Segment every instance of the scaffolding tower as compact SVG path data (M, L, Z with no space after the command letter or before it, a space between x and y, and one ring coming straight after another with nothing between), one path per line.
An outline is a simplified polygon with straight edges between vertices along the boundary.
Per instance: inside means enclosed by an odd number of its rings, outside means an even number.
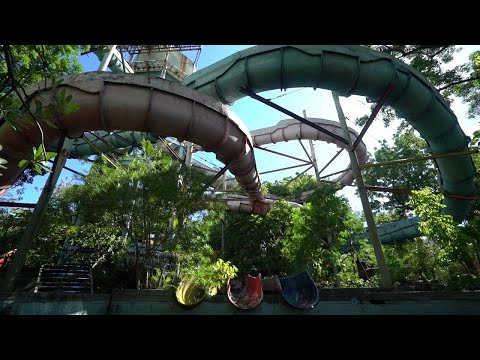
M93 51L101 61L99 70L104 71L109 67L112 72L121 72L143 74L150 76L155 76L172 81L179 82L183 81L186 77L196 71L196 66L200 57L202 45L92 45L90 51ZM185 52L194 52L193 60L185 55Z

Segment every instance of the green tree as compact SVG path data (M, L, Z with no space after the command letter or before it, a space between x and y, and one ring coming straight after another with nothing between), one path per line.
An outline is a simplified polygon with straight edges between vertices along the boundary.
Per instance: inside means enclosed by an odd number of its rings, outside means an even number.
M281 253L281 241L289 236L289 232L292 225L292 207L284 200L279 200L265 216L228 212L223 215L223 222L218 218L211 228L211 243L213 248L219 252L221 247L222 227L224 232L225 244L225 258L231 260L238 268L240 272L247 273L254 275L260 273L264 276L281 275L287 275L287 261ZM297 178L289 177L273 182L264 182L263 187L265 193L282 197L295 197L300 195L305 191L312 190L317 187L315 179L310 175L302 175Z
M418 191L414 191L410 197L410 203L415 213L423 218L419 225L419 229L422 236L405 243L395 245L385 248L390 269L392 273L392 278L396 286L414 286L420 289L427 289L458 290L466 288L478 289L478 281L480 273L479 241L478 220L474 218L462 226L457 225L450 215L441 214L443 196L432 192L428 187Z
M86 50L87 46L59 45L3 45L0 54L0 116L12 126L19 131L23 128L31 126L37 126L42 134L42 145L43 143L43 126L56 126L54 119L62 114L66 114L77 110L77 106L71 102L71 97L66 97L64 91L54 92L51 99L36 100L34 111L30 107L33 96L26 96L25 86L40 81L46 81L64 75L81 72L82 68L78 60L81 51ZM42 172L38 166L48 160L47 149L41 148L40 154L35 155L37 148L33 151L32 168L38 173ZM16 183L31 182L32 171L27 171ZM5 164L7 160L0 158L0 165ZM54 82L54 86L60 83Z
M143 151L121 157L118 162L110 160L94 164L83 185L66 188L64 192L64 201L79 215L81 224L78 231L70 237L70 243L94 248L117 261L125 256L127 247L135 249L133 263L136 288L161 286L159 273L165 269L157 269L159 262L164 255L181 263L180 275L203 271L212 274L216 273L214 265L217 258L208 243L208 228L201 225L202 219L207 218L210 211L215 212L219 205L211 202L203 193L203 187L207 180L204 174L190 169L175 162L167 155L156 149L148 142L143 142ZM222 272L226 268L219 265L218 270ZM211 279L214 286L219 280ZM173 277L174 271L171 271L169 277Z
M461 48L455 45L367 45L367 47L386 53L399 59L408 64L423 74L441 93L448 102L451 103L453 95L461 96L470 106L472 112L478 99L478 95L474 95L478 92L478 65L476 68L475 61L476 57L472 53L470 63L452 67L447 66L453 60L455 55ZM386 107L382 109L383 121L387 127L393 119L399 118L397 113L390 107ZM357 119L357 125L363 125L369 117L364 116ZM470 71L470 74L465 74Z
M5 208L0 208L0 255L15 248L16 241L21 235L25 227L31 212L27 210L19 209L6 210Z
M175 285L175 281L193 276L212 296L224 282L225 277L234 276L236 269L234 265L219 258L210 245L211 224L219 218L225 207L222 203L213 202L202 192L207 178L203 173L193 171L173 161L169 156L158 151L146 141L141 152L121 157L119 161L100 158L100 162L93 165L91 172L80 185L67 184L57 188L49 204L46 215L27 259L27 264L37 266L47 263L57 263L64 243L93 251L91 255L73 254L66 261L87 263L94 267L95 285L104 291L117 287L133 287L165 288ZM0 215L3 221L0 225L0 243L5 251L12 249L20 236L28 219L30 211L1 211ZM128 255L128 248L134 249L134 255Z
M296 272L308 268L312 271L315 281L325 286L330 286L338 282L338 274L337 263L342 270L351 274L344 274L344 279L358 277L353 266L353 257L343 256L340 249L349 243L352 235L363 231L363 226L351 209L346 198L335 195L337 189L333 186L325 184L317 188L303 208L293 210L293 225L291 229L290 236L282 241L282 253L288 260L288 272Z
M273 182L266 182L263 184L264 190L266 193L275 195L283 197L295 197L299 196L304 192L316 189L317 183L315 179L312 175L304 174L298 176L298 174L294 177L288 177L281 180L277 180Z
M421 72L435 87L439 88L458 80L461 78L460 68L445 69L444 66L452 61L455 53L461 49L455 45L373 45L373 49L386 53L399 59Z
M378 167L367 168L363 173L365 185L373 186L402 189L420 189L426 186L435 186L436 180L437 172L431 160L425 161L417 161L399 165L386 165ZM383 162L401 159L405 159L428 155L426 142L421 138L415 135L415 131L411 128L398 129L394 135L393 140L393 146L389 146L384 139L378 149L376 147L371 162ZM401 193L389 193L369 192L370 203L373 211L377 213L381 210L390 214L388 221L398 220L407 217L411 209L408 203L408 195Z
M463 78L445 85L439 89L444 91L443 93L456 95L462 99L464 103L468 104L468 117L471 118L480 115L480 51L477 51L469 55L469 63L461 65L459 68L468 75Z
M285 200L279 200L265 216L250 214L227 212L224 219L224 225L219 221L212 232L212 246L217 249L220 249L221 227L224 226L225 246L225 258L231 260L238 268L240 272L247 273L254 275L260 273L264 276L279 275L286 275L286 262L281 253L281 248L280 241L285 238L292 223L292 207Z
M279 200L267 215L263 216L239 213L226 213L224 229L226 248L226 258L236 264L241 272L255 275L260 273L264 276L280 275L285 276L308 268L312 271L315 281L322 285L331 286L332 284L350 286L372 285L378 279L374 276L369 283L359 278L356 260L365 262L374 268L375 262L372 246L364 241L359 241L360 245L354 247L350 244L353 234L364 233L363 225L357 215L353 213L346 199L335 194L338 188L329 184L318 185L311 175L303 175L292 181L292 177L266 184L266 191L277 196L296 197L305 191L314 190L306 199L303 208L294 208L284 200ZM219 220L212 231L212 246L217 249L220 247L221 228L222 224Z

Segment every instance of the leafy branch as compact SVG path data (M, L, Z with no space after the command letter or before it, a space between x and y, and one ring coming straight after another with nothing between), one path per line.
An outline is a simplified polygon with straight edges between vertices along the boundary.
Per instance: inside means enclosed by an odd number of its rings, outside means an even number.
M452 82L438 89L438 91L441 91L449 88L453 86L477 80L480 80L480 75L476 76L474 76L464 79Z
M22 167L31 162L35 170L40 174L46 169L46 162L56 155L55 152L46 152L44 131L39 121L44 121L48 126L58 129L57 123L58 117L77 111L79 108L78 104L72 103L72 95L66 96L64 88L60 92L55 88L62 83L62 79L56 80L52 78L52 89L49 103L45 106L43 99L35 94L28 96L24 88L21 83L27 75L25 73L18 82L15 73L21 75L16 67L16 62L12 53L12 48L8 45L2 45L6 68L6 74L2 74L2 88L8 87L1 97L0 102L1 106L0 111L7 122L16 130L27 127L29 123L34 123L37 127L41 136L41 144L37 149L33 148L33 153L34 157L31 161L21 160L18 167ZM40 68L46 73L49 72L44 46L34 46L32 57L38 56L42 62ZM35 102L35 110L34 112L29 108L33 99ZM23 64L30 60L23 58L19 61ZM47 76L43 76L46 88ZM8 160L2 159L2 164L6 164ZM17 94L16 98L10 96L12 93ZM51 118L56 119L52 122Z
M33 120L37 126L41 134L41 139L42 149L45 148L44 143L44 135L43 130L41 126L37 120L35 115L31 112L29 104L31 100L31 97L28 97L24 89L20 84L17 84L15 77L13 67L13 62L12 57L11 50L9 45L3 45L3 50L5 55L5 59L7 67L8 76L10 80L12 88L17 95L21 102L23 106L30 115ZM25 100L24 100L17 87L20 87L25 96ZM43 154L46 160L46 152L43 150Z

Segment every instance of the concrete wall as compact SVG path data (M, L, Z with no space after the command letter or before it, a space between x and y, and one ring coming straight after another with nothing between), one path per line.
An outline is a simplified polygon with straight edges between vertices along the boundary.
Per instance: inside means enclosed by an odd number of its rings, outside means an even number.
M365 289L320 289L320 302L312 309L301 310L290 307L279 294L265 294L263 302L255 309L247 311L241 310L233 306L225 295L219 295L202 303L192 309L187 309L178 304L175 300L173 291L125 290L116 291L111 294L71 294L49 293L17 293L11 296L0 293L0 315L100 315L104 314L117 315L408 315L467 315L480 314L480 291L458 292L389 292L369 291Z

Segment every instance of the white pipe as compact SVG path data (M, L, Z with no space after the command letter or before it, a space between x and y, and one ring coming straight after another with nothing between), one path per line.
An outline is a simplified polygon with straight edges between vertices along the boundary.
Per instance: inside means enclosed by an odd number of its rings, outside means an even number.
M114 55L120 63L123 68L124 66L124 72L127 73L133 74L134 72L134 71L126 60L122 61L122 56L119 51L115 48L114 47L113 53Z
M344 143L330 136L294 119L287 119L279 122L274 126L264 128L251 131L252 138L254 146L259 146L267 144L274 144L279 142L283 142L300 139L318 140L336 144L340 148L344 147ZM339 122L318 118L308 118L308 120L317 124L327 130L342 137L344 136ZM368 156L365 144L362 140L355 150L359 163L363 164L367 162ZM353 172L348 170L335 179L334 182L339 182L343 185L351 185L354 179ZM358 134L354 129L349 128L350 136L352 143L357 139Z
M110 49L108 53L105 54L98 69L100 71L106 71L111 60L113 56L116 49L116 45L109 45Z

